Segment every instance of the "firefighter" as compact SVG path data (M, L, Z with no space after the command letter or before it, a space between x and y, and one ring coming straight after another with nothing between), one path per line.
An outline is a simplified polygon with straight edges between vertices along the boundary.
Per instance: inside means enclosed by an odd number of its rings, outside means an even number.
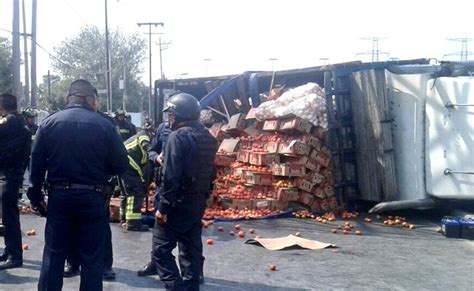
M0 203L0 214L4 228L4 236L5 246L4 253L0 255L0 270L21 267L23 263L22 250L22 243L18 203L20 197L19 190L22 184L23 176L29 156L31 143L31 134L27 128L23 116L17 113L17 100L15 96L8 94L2 94L0 97Z
M46 118L39 127L32 150L30 179L32 184L28 191L28 196L34 209L38 209L43 214L47 212L47 218L45 230L45 243L42 266L38 286L38 290L62 290L65 255L79 251L81 270L80 290L102 290L102 284L104 265L104 244L106 224L108 220L106 209L108 195L112 190L107 183L108 177L124 173L127 168L127 152L114 126L108 121L96 113L98 105L97 91L88 81L80 79L71 83L66 99L68 104L66 108ZM47 172L48 199L46 204L45 198L41 190L45 182ZM76 239L77 249L71 249Z
M125 189L125 203L123 203L121 208L122 216L125 214L125 228L130 231L148 231L148 226L141 223L141 211L147 191L147 186L149 183L149 172L150 174L148 159L149 159L150 143L150 139L145 131L141 131L124 142L127 150L129 163L127 171L120 177Z
M36 124L37 112L35 109L28 107L24 109L22 113L25 119L26 123L27 126L33 138L34 138L35 135L38 128L38 125Z
M137 130L135 125L133 124L131 114L127 113L126 112L124 120L128 123L131 131L131 135L133 136L133 135L137 134Z
M119 108L115 113L115 119L116 123L119 128L119 133L122 139L122 141L126 141L128 139L132 136L133 136L133 130L129 123L125 120L125 117L126 113L123 109Z
M199 277L202 266L202 244L201 235L202 231L201 220L205 208L206 200L210 193L211 183L215 177L215 171L214 160L217 149L217 141L199 121L200 107L196 98L186 93L180 93L171 97L164 111L169 113L169 125L172 130L165 145L162 169L162 176L163 186L157 194L156 202L155 225L153 231L153 237L152 260L167 290L199 290ZM181 274L178 268L172 252L177 245L179 249L179 259Z

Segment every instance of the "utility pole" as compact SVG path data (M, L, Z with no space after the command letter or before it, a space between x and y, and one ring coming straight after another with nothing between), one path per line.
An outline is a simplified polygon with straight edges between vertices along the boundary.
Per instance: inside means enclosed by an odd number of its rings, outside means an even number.
M113 109L112 105L111 74L111 65L109 47L109 41L108 20L108 2L109 1L105 0L105 30L106 52L106 78L107 100L107 109L108 113L111 113Z
M30 90L29 83L29 69L28 60L29 58L28 53L27 38L29 35L27 34L26 25L26 19L25 2L26 1L22 0L22 5L23 27L23 34L22 34L24 42L24 65L25 73L24 94L25 106L27 106L30 104L29 95Z
M51 79L50 70L48 70L47 80L48 90L48 99L50 99L51 93Z
M152 26L156 27L159 25L163 27L165 23L161 22L148 22L146 23L137 23L138 27L144 26L148 26L149 28L149 32L147 33L149 36L149 86L148 103L149 101L148 108L148 117L152 117L152 81L153 83L152 76L152 44L151 40L152 32Z
M382 51L379 50L379 41L383 39L384 38L376 37L365 37L360 39L365 40L367 40L372 42L372 49L373 50L359 53L355 54L357 55L371 55L372 59L372 62L378 62L379 60L379 56L382 55L389 55L389 53Z
M171 40L170 42L162 42L161 35L159 38L159 44L160 62L160 79L164 79L163 66L163 61L162 63L163 58L162 55L162 51L166 50L168 47L166 46L171 44Z
M473 53L469 51L468 50L468 43L474 39L471 38L449 38L448 40L452 41L461 42L461 51L460 51L453 53L445 54L444 57L449 56L458 56L460 57L460 61L467 61L469 58Z
M37 27L37 0L32 0L32 19L31 42L31 106L36 108L38 104L37 91L37 81L36 60L36 43L37 33L36 35Z
M12 35L12 52L13 74L13 88L12 93L18 98L16 99L21 99L21 90L22 92L20 77L20 43L19 20L19 0L13 0L13 12Z

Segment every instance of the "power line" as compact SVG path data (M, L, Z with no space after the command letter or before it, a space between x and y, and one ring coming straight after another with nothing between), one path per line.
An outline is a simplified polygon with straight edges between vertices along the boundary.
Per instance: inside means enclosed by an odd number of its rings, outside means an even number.
M387 55L388 57L389 53L388 52L380 51L379 48L379 41L384 39L385 38L375 37L365 37L360 39L365 40L367 40L372 42L372 50L359 53L355 54L358 55L371 55L372 59L372 62L378 62L379 60L379 56L382 55Z
M474 54L468 50L468 43L474 39L470 38L448 38L448 40L453 41L460 42L461 44L461 50L457 52L446 54L442 57L451 56L459 56L461 61L466 61L470 58L468 57Z

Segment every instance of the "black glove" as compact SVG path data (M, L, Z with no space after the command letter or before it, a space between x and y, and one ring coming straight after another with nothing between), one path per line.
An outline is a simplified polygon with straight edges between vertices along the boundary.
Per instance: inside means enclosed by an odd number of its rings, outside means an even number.
M32 204L32 208L35 212L40 213L38 214L42 217L46 217L47 213L47 211L45 207L39 203Z
M27 197L30 199L32 208L35 212L39 213L41 217L46 217L46 208L42 205L46 205L45 204L40 202L44 202L44 194L41 189L42 188L34 187L29 187L27 193ZM33 201L37 201L38 202L33 202Z

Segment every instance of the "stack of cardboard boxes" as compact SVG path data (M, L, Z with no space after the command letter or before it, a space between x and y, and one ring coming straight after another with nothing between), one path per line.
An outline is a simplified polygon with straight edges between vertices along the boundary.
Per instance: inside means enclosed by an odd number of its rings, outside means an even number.
M338 204L333 189L333 181L331 173L331 152L325 145L326 130L321 127L317 127L305 120L292 115L276 119L261 121L255 119L252 110L247 115L241 114L233 115L224 131L219 133L222 140L216 159L218 174L213 194L215 198L222 206L237 209L258 209L287 210L290 204L300 204L314 211L324 212L338 209Z

